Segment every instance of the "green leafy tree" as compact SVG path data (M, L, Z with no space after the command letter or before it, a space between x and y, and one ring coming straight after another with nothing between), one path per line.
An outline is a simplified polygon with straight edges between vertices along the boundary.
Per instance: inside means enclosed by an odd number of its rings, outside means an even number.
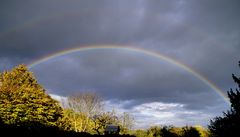
M118 125L120 123L119 120L114 111L110 112L104 112L98 115L95 115L92 119L94 123L94 125L93 130L99 135L103 134L105 129L107 126L107 125L111 124Z
M210 121L210 125L208 127L210 134L211 137L235 137L239 136L240 126L240 78L233 74L232 73L232 77L234 81L238 86L238 87L235 92L231 88L228 92L228 96L230 100L231 106L230 110L229 110L226 112L224 112L222 117L217 117ZM240 67L240 63L239 61L239 65Z
M25 124L25 126L33 126L32 123L38 123L42 124L46 126L56 126L58 122L62 116L62 109L57 101L53 100L48 94L46 94L44 89L37 81L31 72L28 71L27 67L23 65L19 65L10 71L6 71L0 74L0 117L5 124L9 124L20 125Z

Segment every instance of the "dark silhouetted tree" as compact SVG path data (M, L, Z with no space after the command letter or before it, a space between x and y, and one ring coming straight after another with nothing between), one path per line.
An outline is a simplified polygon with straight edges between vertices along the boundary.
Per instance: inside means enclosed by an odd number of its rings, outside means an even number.
M236 90L234 93L233 89L230 89L230 91L228 91L228 96L230 100L231 106L230 110L226 111L228 112L223 112L223 117L217 117L210 121L210 125L208 127L210 132L210 136L213 137L237 137L239 136L240 128L240 78L233 74L232 73L232 77L234 81L238 86L239 87L234 90ZM240 66L240 61L239 63L239 68Z
M185 126L187 127L183 127L182 131L183 130L182 136L185 137L200 137L200 133L199 132L196 128L192 127L191 127Z
M161 136L164 137L178 137L180 136L172 131L173 129L173 127L169 126L164 126L163 128L162 126L161 132Z

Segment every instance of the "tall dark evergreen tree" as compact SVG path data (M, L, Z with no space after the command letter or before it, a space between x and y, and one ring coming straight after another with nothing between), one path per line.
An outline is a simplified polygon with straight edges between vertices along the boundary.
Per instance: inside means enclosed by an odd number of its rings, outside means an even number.
M230 100L231 106L230 110L226 111L228 112L223 112L223 117L217 117L210 121L210 125L208 127L210 132L210 136L213 137L239 137L240 127L240 78L233 74L232 73L232 77L234 81L238 86L239 87L235 89L235 93L231 88L228 92L228 96ZM239 68L240 66L240 60L239 62Z

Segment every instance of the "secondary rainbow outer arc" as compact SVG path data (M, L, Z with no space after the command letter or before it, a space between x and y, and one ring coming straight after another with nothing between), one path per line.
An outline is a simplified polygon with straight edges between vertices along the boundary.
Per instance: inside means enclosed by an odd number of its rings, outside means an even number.
M37 65L42 63L50 59L52 59L64 55L81 51L93 50L102 49L112 49L125 50L134 52L138 52L143 54L158 58L159 59L166 61L179 67L185 70L190 73L196 77L204 83L210 87L215 91L229 104L229 101L227 97L220 88L219 88L213 83L209 80L197 72L193 69L175 59L165 55L148 50L140 48L132 47L125 47L115 46L97 45L99 46L95 46L79 47L61 51L56 53L51 54L39 59L34 61L27 66L30 68L30 69Z

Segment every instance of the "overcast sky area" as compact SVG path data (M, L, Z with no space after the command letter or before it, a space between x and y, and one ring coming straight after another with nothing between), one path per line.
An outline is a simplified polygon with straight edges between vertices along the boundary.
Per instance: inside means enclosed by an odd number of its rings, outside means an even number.
M225 93L231 88L236 88L231 76L232 73L239 74L238 62L240 58L240 20L239 16L240 10L240 0L234 0L113 0L32 0L1 0L0 5L0 71L8 70L19 64L28 64L49 55L72 48L105 45L111 45L121 47L139 48L173 58L191 68L199 74L212 82ZM92 91L100 95L105 99L108 110L115 108L120 112L128 112L134 115L136 123L135 128L144 128L154 125L173 125L177 126L194 125L207 126L211 118L222 115L222 112L230 108L221 96L208 85L188 71L177 65L162 59L136 51L131 51L119 49L98 49L81 51L53 58L36 65L31 68L39 82L47 89L48 93L57 96L68 96L80 92Z

